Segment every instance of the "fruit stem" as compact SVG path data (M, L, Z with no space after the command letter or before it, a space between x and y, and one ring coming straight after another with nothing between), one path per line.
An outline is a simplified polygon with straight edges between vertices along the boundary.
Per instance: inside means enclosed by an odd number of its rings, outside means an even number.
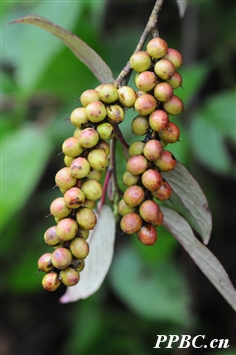
M157 27L157 23L159 14L161 10L162 6L164 0L156 0L156 2L154 6L151 14L144 30L142 34L134 52L140 51L143 47L150 33L152 32L153 37L159 37L159 33ZM132 70L128 61L127 63L118 76L115 82L119 85L126 85L129 80Z

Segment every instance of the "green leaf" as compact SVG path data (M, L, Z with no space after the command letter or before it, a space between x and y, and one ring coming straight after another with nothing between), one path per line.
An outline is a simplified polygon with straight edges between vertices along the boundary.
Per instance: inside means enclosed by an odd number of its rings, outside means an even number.
M116 293L131 309L144 318L162 321L169 321L173 323L189 326L192 321L189 310L190 297L186 283L182 272L174 262L170 260L166 260L156 261L156 264L149 265L145 264L141 256L133 246L129 246L119 251L114 259L109 276L109 280Z
M80 282L76 285L72 287L68 287L66 293L61 297L60 302L63 303L73 302L80 299L84 299L92 295L99 289L106 276L111 264L113 256L115 237L115 218L110 207L107 205L103 205L102 210L97 214L98 220L95 229L90 234L88 240L90 247L90 251L85 262L86 265L80 276Z
M207 244L210 238L212 227L212 217L209 208L207 200L205 196L198 183L183 165L177 162L175 169L167 173L162 173L163 177L169 182L173 190L171 197L171 202L165 203L170 207L176 210L182 214L187 220L190 224L199 234L202 238L205 244Z
M219 261L211 252L211 251L200 242L194 235L191 228L184 218L174 211L161 205L161 209L164 215L164 220L163 224L175 237L184 248L197 265L214 286L236 312L236 291L228 276L228 275Z
M50 156L51 152L51 144L44 129L35 123L31 125L27 125L3 138L2 145L2 220L1 222L3 227L11 219L16 212L22 208L39 181Z
M114 80L111 70L108 66L96 52L78 37L62 27L58 26L44 18L39 16L29 15L11 22L11 24L22 23L34 25L39 27L51 33L65 43L68 48L74 53L76 57L80 59L94 74L101 83L106 83L113 82Z

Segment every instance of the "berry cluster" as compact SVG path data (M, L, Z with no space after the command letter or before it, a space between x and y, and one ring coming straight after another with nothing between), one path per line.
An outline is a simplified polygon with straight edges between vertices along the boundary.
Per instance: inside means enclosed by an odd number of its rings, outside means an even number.
M48 229L44 235L45 243L55 249L52 253L46 253L38 259L38 269L46 273L42 281L42 285L46 290L53 291L57 289L61 283L67 286L73 286L79 282L80 274L84 267L84 260L89 252L89 245L86 240L90 230L94 229L97 221L96 215L93 210L97 201L102 197L103 190L100 180L104 169L109 165L110 147L106 141L111 139L114 135L114 126L118 124L124 120L125 108L133 107L136 99L136 94L132 88L125 86L118 89L114 84L103 84L94 89L83 92L80 98L82 106L75 109L70 116L70 121L76 128L72 137L65 140L62 146L65 166L56 173L55 181L64 197L57 197L51 204L50 213L55 219L56 224Z
M167 172L173 170L176 164L175 158L168 150L164 150L168 143L176 143L179 139L180 131L177 125L169 120L169 115L176 115L183 111L183 102L178 96L174 95L174 90L178 88L182 85L182 76L175 70L182 65L182 55L176 50L168 47L167 43L162 38L154 38L147 43L146 51L139 51L132 55L130 59L130 65L137 73L135 77L135 84L140 91L137 92L137 98L135 102L134 107L138 114L133 120L131 126L132 132L139 137L145 135L144 141L135 141L129 148L129 153L130 157L127 162L127 170L123 176L123 182L127 187L124 193L123 198L119 203L118 208L119 213L123 216L120 224L122 231L127 234L137 233L138 238L144 245L153 245L157 239L157 234L156 227L162 224L163 218L162 212L159 208L157 201L164 201L169 199L172 191L171 187L167 181L162 177L161 172Z

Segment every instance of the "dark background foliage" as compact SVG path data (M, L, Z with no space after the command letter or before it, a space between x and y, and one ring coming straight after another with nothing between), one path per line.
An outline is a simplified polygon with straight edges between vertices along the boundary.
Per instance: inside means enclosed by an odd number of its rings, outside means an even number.
M98 83L92 74L60 41L44 31L27 25L16 25L6 26L8 22L31 13L43 16L78 35L99 53L117 76L129 59L138 41L153 7L154 1L125 1L69 2L3 2L2 7L2 129L2 155L3 177L1 265L2 274L1 291L1 353L5 355L73 355L77 354L90 355L145 355L154 354L158 351L164 354L200 354L230 355L235 354L235 317L231 308L200 271L183 249L164 229L160 227L158 243L152 248L146 248L139 244L135 237L121 235L118 227L114 260L110 271L100 290L88 299L65 305L59 304L59 298L66 290L62 287L54 293L45 292L41 286L42 274L36 275L38 257L49 250L43 242L43 232L53 223L50 217L46 218L51 201L59 196L58 189L52 189L56 172L63 166L63 156L59 155L62 142L73 133L73 128L65 118L69 117L71 111L79 104L76 100L84 90L96 87ZM213 216L213 229L209 247L223 265L232 281L236 285L235 240L235 61L235 1L191 1L183 19L179 19L177 2L165 0L159 19L160 36L183 54L184 64L181 70L184 90L179 89L177 94L185 101L185 113L176 120L181 128L181 142L171 149L175 155L189 170L200 184L208 199ZM157 334L189 334L193 336L205 334L207 344L213 339L229 339L229 349L153 349L156 343ZM135 138L129 131L130 119L135 115L131 111L122 125L127 141L132 142ZM119 165L118 176L122 175L124 163L120 150L117 155Z

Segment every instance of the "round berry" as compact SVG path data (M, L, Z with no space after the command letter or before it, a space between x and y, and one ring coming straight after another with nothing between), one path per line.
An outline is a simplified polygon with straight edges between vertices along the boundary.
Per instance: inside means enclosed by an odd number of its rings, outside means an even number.
M157 203L155 201L151 200L145 200L144 203L143 201L139 207L139 213L143 220L149 223L156 223L154 222L158 219L159 213L159 207Z
M138 51L131 56L130 60L130 64L131 68L138 72L142 72L148 70L151 65L151 58L149 54L147 52L143 51Z
M167 181L163 181L159 189L152 192L153 197L161 201L165 201L169 199L171 195L172 191L172 189L168 182Z
M125 199L121 199L118 204L118 213L123 216L130 212L134 212L135 210L135 208L132 208L127 205L124 200Z
M174 65L176 69L180 67L182 64L182 56L180 52L175 49L171 48L168 48L167 54L163 57L171 61Z
M160 38L154 38L148 42L147 45L147 51L149 55L153 58L161 58L166 54L168 50L168 46L165 40L164 40Z
M154 169L147 169L142 175L141 179L143 184L146 188L146 189L150 191L154 191L158 189L161 186L162 182L162 177L160 173L156 170Z
M157 239L157 232L155 228L150 224L147 224L143 226L142 227L138 232L137 235L140 242L145 245L148 246L153 246Z
M89 253L89 245L84 238L79 238L75 237L70 243L70 249L72 253L75 257L79 259L83 259L86 258Z
M83 152L83 148L80 144L78 138L74 137L69 137L71 138L66 139L63 144L62 146L62 150L64 154L70 157L75 157L79 155Z
M123 108L119 105L110 105L108 106L107 107L107 111L108 121L113 124L117 124L121 123L124 119L125 114Z
M70 164L70 169L73 176L78 179L81 179L87 176L90 170L90 165L87 159L82 157L77 157L79 158L74 159L71 165Z
M73 268L69 267L68 267L63 270L60 271L60 277L61 281L64 285L68 287L76 285L79 281L80 280L80 276L78 272L78 271Z
M68 167L70 167L71 164L74 159L74 157L70 157L65 155L64 160L65 165Z
M122 86L122 87L118 89L118 93L119 97L118 99L120 103L121 103L123 107L128 108L129 108L133 107L137 98L137 96L134 90L128 86Z
M164 59L161 59L155 64L154 69L155 72L158 77L164 80L168 80L175 72L175 68L172 62L171 63L168 59L162 58Z
M58 277L58 274L55 272L48 272L50 273L46 274L42 280L42 285L45 290L50 291L54 291L60 286L61 282Z
M59 237L56 232L56 227L58 226L52 226L45 231L44 236L44 240L47 245L54 246L58 245L61 241Z
M163 150L162 147L161 143L158 140L154 139L150 139L145 145L143 149L143 153L146 158L150 161L154 161L158 159L161 155Z
M88 179L93 179L99 181L101 179L102 175L102 171L94 170L96 169L91 169L87 176Z
M123 197L125 204L132 208L137 206L143 201L145 197L145 193L143 189L139 186L138 185L135 185L128 187L124 193Z
M171 77L170 79L166 80L166 81L174 90L182 86L182 76L177 72L175 72Z
M147 169L148 165L148 160L142 155L136 155L129 158L126 165L127 171L131 173L133 175L139 175L141 174Z
M40 271L47 272L51 271L54 267L52 264L51 260L52 254L53 253L46 253L42 255L38 260L38 270Z
M66 248L62 247L63 248L57 248L52 254L51 261L55 268L59 269L63 269L69 266L72 261L72 255L70 250Z
M180 132L180 131L177 125L172 122L169 122L167 126L158 133L160 138L168 143L174 143L178 141L179 140Z
M99 140L99 136L98 132L94 129L90 127L88 127L80 132L79 137L79 143L82 147L87 148L91 148L95 146L98 142Z
M64 167L58 171L55 177L55 181L57 186L62 189L65 190L66 190L72 187L76 184L77 179L73 176L69 167Z
M129 148L128 151L130 156L132 156L142 154L145 143L141 141L137 141L137 142L132 143Z
M138 232L142 226L142 220L140 216L136 213L134 212L130 212L123 216L120 223L120 226L123 232L127 234L132 234Z
M155 86L157 82L157 80L156 76L153 72L147 71L145 71L135 76L135 84L139 90L141 90L145 92L151 91Z
M64 198L62 197L58 197L60 198L57 198L51 203L50 208L51 215L59 219L61 219L68 216L70 214L71 210L66 204Z
M167 83L165 82L161 82L156 85L154 89L154 95L157 100L161 102L165 102L169 100L173 95L173 90L171 86Z
M72 111L71 115L70 116L70 120L73 125L79 128L81 128L82 125L88 122L88 117L87 119L86 111L85 107L79 107Z
M149 122L148 118L144 116L138 115L133 120L131 124L131 129L133 134L140 136L144 135L148 132L149 126Z
M96 101L100 101L100 99L99 94L97 90L90 89L83 92L80 98L81 104L85 107L86 107L92 102Z
M73 259L71 265L71 267L72 265L74 269L79 273L84 269L85 263L84 259L79 259L75 258L77 259Z
M176 165L176 160L172 153L164 149L161 155L154 163L156 167L160 170L164 172L166 172L170 171L174 169Z
M138 181L140 176L138 175L134 176L134 175L127 171L123 174L123 180L122 178L124 185L126 185L128 187L134 185L136 185Z
M97 180L93 179L89 179L82 183L82 185L81 188L87 200L96 201L100 199L102 195L102 186Z
M99 91L99 96L101 100L105 103L111 103L117 100L119 96L118 93L117 88L112 84L103 84Z
M140 96L139 96L135 102L135 106L134 104L135 109L139 114L144 116L148 115L156 109L157 104L155 99L152 95L148 94L144 94Z
M98 125L96 129L100 137L100 139L106 140L110 140L113 136L114 135L114 131L113 127L110 123L106 122L103 123Z
M80 207L84 202L85 200L85 196L83 192L80 188L74 187L72 188L67 190L64 195L64 199L67 206L73 209Z
M177 96L175 95L173 95L169 100L163 103L163 108L168 114L173 115L177 115L183 111L184 107L183 101Z
M78 230L78 226L75 220L71 218L65 218L61 220L57 223L56 232L57 234L61 240L66 241L70 240L74 238Z
M76 219L79 226L79 228L81 228L87 230L91 230L95 227L97 220L96 216L94 212L88 208L82 207L80 207L76 214Z
M149 117L149 122L150 126L154 131L158 132L163 129L168 125L169 121L168 115L165 111L161 110L155 110L154 113L153 111Z
M108 162L108 158L104 150L102 149L94 149L90 151L87 158L89 163L93 170L94 169L100 171L104 169L107 166Z
M103 121L107 114L106 108L104 104L102 102L98 101L94 101L90 103L89 103L86 108L86 114L89 121L95 123Z

